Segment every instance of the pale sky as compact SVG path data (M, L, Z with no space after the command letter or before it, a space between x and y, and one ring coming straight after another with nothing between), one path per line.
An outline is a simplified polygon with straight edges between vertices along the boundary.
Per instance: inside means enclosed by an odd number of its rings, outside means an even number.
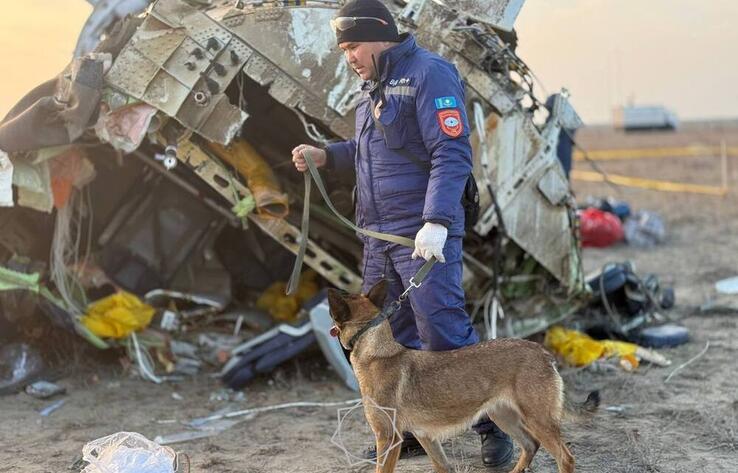
M524 59L550 92L565 86L570 90L574 104L587 123L610 122L612 105L627 103L632 98L636 104L662 104L675 111L680 119L725 118L738 118L738 0L528 0L522 10L517 23L519 38L518 54Z
M587 123L610 121L612 106L634 100L636 104L662 104L675 111L681 119L738 118L738 0L527 0L518 20L519 54L530 66L549 92L565 87L570 90L574 104ZM85 0L2 0L3 7L0 17L0 49L3 53L3 64L0 76L0 116L4 115L15 102L34 86L58 74L70 59L79 32L91 8Z

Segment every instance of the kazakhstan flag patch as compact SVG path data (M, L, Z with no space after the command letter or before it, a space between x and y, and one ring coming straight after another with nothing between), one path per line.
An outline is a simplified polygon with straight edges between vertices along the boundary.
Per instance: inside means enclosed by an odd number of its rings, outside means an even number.
M452 108L457 108L457 103L456 98L452 96L445 97L435 98L435 105L437 110L440 110Z

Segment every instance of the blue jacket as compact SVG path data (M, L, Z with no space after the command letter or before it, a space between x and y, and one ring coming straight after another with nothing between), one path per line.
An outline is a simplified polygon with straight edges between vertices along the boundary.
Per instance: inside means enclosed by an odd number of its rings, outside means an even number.
M377 60L380 81L364 83L364 99L357 105L355 138L328 146L329 161L337 172L355 169L357 180L356 224L363 228L413 238L424 222L441 223L449 229L449 236L464 236L464 213L460 200L472 167L469 123L466 115L463 84L454 66L437 55L417 46L414 38L408 34L401 43L383 52ZM383 95L385 101L376 123L372 111ZM408 153L424 163L423 167L407 157Z

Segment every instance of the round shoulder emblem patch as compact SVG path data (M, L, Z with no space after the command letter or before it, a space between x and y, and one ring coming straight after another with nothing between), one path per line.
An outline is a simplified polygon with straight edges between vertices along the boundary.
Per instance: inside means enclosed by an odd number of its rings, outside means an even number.
M450 137L455 138L459 137L463 132L463 124L460 112L458 109L449 109L445 110L437 111L437 117L440 125L443 132Z

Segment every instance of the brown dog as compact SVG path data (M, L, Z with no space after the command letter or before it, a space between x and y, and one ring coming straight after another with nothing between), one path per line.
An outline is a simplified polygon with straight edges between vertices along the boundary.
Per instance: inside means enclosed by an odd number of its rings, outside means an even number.
M409 350L395 341L387 320L373 327L370 323L377 317L386 295L386 282L380 282L366 295L349 295L329 289L328 296L331 314L335 324L331 331L351 353L350 358L360 386L366 417L375 435L379 462L376 472L393 473L400 452L398 432L412 432L428 454L437 473L453 471L439 441L464 431L486 414L521 446L522 454L511 473L521 473L531 462L539 446L543 446L555 459L560 473L574 472L574 458L561 438L560 425L566 413L591 415L599 404L598 392L591 393L583 405L568 410L564 408L563 382L555 367L553 357L539 344L519 339L504 339L485 342L451 351L439 352ZM375 405L394 410L396 417L394 427L385 411L370 407ZM370 328L357 336L368 324Z

